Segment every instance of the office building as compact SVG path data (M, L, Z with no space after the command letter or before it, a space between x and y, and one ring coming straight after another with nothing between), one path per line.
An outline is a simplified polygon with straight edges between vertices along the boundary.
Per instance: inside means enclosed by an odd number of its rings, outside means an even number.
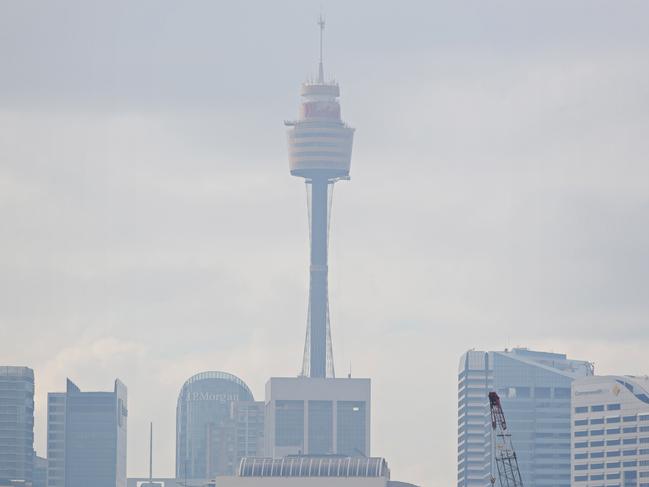
M23 482L28 485L32 483L34 455L33 451L34 435L34 371L28 367L0 366L0 484L8 480Z
M276 458L292 455L322 455L335 454L349 456L370 456L370 412L371 387L369 379L344 378L340 379L298 377L296 378L271 378L266 385L266 455Z
M458 468L457 487L489 487L491 471L491 428L487 393L494 390L499 394L517 455L523 481L526 487L570 487L570 386L575 379L593 375L592 363L569 359L563 354L534 351L522 348L497 352L467 351L460 359L458 378Z
M126 458L127 436L127 390L125 385L115 379L113 391L102 391L82 392L73 382L68 379L65 393L48 393L48 487L122 487L126 487Z
M264 423L263 402L255 403L251 390L240 378L224 372L210 371L196 374L184 383L179 394L177 403L176 442L176 475L178 479L206 479L221 475L228 475L234 473L240 459L247 452L262 454Z
M244 458L241 462L235 476L216 478L215 487L368 487L417 487L415 485L390 480L390 471L384 458L329 456L291 456L283 458Z
M595 376L576 379L572 385L572 487L606 486L629 487L649 487L649 377L615 376Z

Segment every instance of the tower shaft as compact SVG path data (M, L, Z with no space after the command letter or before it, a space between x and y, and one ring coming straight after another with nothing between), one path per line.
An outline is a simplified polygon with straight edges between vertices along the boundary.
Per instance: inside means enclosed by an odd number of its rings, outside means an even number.
M311 188L310 209L310 280L307 342L308 352L304 354L303 375L314 377L330 377L334 376L331 345L328 302L328 229L330 200L329 193L329 185L334 183L325 178L319 177L306 182Z

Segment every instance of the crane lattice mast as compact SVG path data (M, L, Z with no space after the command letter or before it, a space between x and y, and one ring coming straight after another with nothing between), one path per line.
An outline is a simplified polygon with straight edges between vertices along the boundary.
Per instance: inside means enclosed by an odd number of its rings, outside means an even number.
M492 428L492 458L491 485L495 483L493 464L497 466L499 483L500 487L523 487L523 484L515 451L511 439L511 435L507 429L506 419L502 408L499 396L496 392L490 392L488 396L489 397Z

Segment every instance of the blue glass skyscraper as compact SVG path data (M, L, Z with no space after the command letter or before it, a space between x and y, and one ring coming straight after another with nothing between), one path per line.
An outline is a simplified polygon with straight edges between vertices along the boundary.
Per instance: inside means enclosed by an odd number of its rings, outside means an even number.
M594 374L592 364L584 361L570 360L563 354L533 351L521 348L499 352L467 351L460 359L458 379L458 487L490 487L491 459L491 427L489 417L488 392L494 390L499 393L517 454L522 477L526 487L570 487L570 438L571 384L574 379Z
M126 487L127 396L127 390L125 385L116 379L113 391L82 392L72 381L68 380L65 393L48 393L48 487Z

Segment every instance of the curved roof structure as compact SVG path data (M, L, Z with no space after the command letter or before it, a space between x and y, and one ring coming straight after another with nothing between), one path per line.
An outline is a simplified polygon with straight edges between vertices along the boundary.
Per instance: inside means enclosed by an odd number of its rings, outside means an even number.
M385 458L375 457L351 457L329 456L290 456L282 458L256 458L250 457L242 458L238 472L238 477L379 477L390 478L390 472Z
M253 396L252 392L244 381L236 376L235 375L220 371L205 371L194 375L185 381L185 382L181 388L181 396L183 390L190 385L198 381L213 379L222 380L232 382L240 386L248 393L249 393L252 398Z

